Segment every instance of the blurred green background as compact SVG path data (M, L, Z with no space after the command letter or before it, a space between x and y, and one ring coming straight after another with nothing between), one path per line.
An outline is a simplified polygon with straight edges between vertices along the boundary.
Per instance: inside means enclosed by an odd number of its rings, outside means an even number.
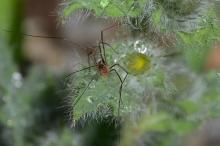
M216 1L178 0L129 0L125 1L115 0L70 0L66 1L56 0L1 0L0 5L0 146L70 146L81 145L90 146L94 145L149 146L211 146L220 146L220 129L219 119L220 103L220 78L219 74L220 62L220 41L220 14L220 2ZM98 78L83 96L78 105L73 107L72 103L78 94L83 91L82 84L88 84L91 72L95 74L95 70L80 73L70 79L70 85L65 79L66 75L79 68L75 64L82 64L87 65L86 51L71 44L74 40L83 46L90 39L90 26L94 26L99 32L91 37L100 38L100 28L116 22L125 22L126 26L119 27L119 34L116 28L104 35L117 53L108 48L107 52L108 64L120 63L129 70L129 61L133 62L132 54L143 53L151 62L151 67L147 66L147 71L140 75L134 75L131 70L123 88L123 103L120 118L117 114L118 87L119 83L117 76L112 76L108 79ZM85 31L81 39L73 24L83 21L86 13L85 22L89 24L77 30ZM46 36L62 36L69 41L28 36L27 34ZM68 24L64 21L69 18L72 23ZM85 13L81 9L92 10ZM119 70L120 75L124 74ZM72 114L77 115L73 118Z

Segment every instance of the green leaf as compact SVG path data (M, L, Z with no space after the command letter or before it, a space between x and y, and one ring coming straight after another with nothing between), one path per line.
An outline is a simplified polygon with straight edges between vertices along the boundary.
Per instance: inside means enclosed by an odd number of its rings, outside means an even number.
M108 0L102 0L100 1L100 5L103 9L104 7L105 9L106 5L107 7L110 1Z
M68 17L70 14L79 9L85 8L83 7L85 6L81 3L74 3L72 4L68 7L65 8L63 14L64 12L64 17Z
M124 11L120 9L120 7L114 4L111 4L107 6L105 10L107 16L116 17L120 17L125 15L126 14L122 12Z
M145 116L143 120L141 121L140 125L140 129L146 132L147 131L159 131L161 132L166 131L170 128L169 125L171 119L169 115L165 113L157 113L157 114Z
M157 10L153 12L152 17L154 25L159 25L160 23L162 12L162 8L158 8Z
M181 102L180 100L178 104L187 114L191 114L197 112L199 110L200 106L197 104L200 104L196 102L191 100L181 100Z
M191 122L180 120L175 120L171 123L172 125L172 130L176 133L180 135L186 134L189 133L196 128L197 128L198 124L193 123Z
M190 44L194 41L191 39L191 35L189 33L183 32L177 32L177 33L180 37L184 43L189 44Z

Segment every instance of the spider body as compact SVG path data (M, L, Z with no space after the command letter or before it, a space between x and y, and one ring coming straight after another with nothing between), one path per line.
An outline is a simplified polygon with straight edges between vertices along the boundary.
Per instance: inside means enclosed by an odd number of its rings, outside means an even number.
M88 61L90 61L90 57L92 57L91 60L92 58L94 62L92 63L95 65L91 65L88 67L86 67L71 73L72 74L67 75L67 77L68 77L78 72L80 72L89 69L89 70L94 67L100 75L104 77L108 77L111 74L115 74L118 78L120 82L120 86L118 91L119 95L118 106L118 116L120 112L120 107L122 100L122 88L125 81L127 77L128 73L126 69L119 64L117 63L114 64L109 66L107 62L107 60L105 48L106 46L109 47L114 50L108 43L104 42L103 33L103 32L112 28L116 26L117 25L113 25L109 27L102 30L101 31L101 39L97 46L97 50L95 49L97 55L93 55L93 56L88 55ZM93 76L90 81L80 95L75 98L73 102L73 106L75 106L79 101L82 97L83 95L89 87L93 80L95 80L97 76ZM125 72L125 75L121 77L116 68L121 69ZM90 53L92 54L92 52ZM98 58L100 59L97 59ZM89 63L90 65L90 62Z
M110 70L108 66L104 60L100 60L99 62L98 60L97 66L96 66L98 71L99 71L101 75L105 77L109 76L110 72Z

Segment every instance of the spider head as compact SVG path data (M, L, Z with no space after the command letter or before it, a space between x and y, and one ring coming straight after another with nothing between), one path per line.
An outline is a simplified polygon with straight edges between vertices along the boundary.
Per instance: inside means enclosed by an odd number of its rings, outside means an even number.
M109 72L109 69L105 61L101 59L101 60L98 61L97 67L101 74L101 75L106 76L108 76Z
M97 65L98 69L100 70L104 68L104 67L108 65L106 63L103 59L99 59L101 60L98 60Z

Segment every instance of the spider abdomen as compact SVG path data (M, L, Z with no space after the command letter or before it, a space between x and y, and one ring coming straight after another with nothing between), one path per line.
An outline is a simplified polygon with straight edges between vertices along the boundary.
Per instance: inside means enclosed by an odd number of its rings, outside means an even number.
M100 69L100 74L103 76L108 76L110 71L109 72L109 68L106 66L104 66L104 67Z

